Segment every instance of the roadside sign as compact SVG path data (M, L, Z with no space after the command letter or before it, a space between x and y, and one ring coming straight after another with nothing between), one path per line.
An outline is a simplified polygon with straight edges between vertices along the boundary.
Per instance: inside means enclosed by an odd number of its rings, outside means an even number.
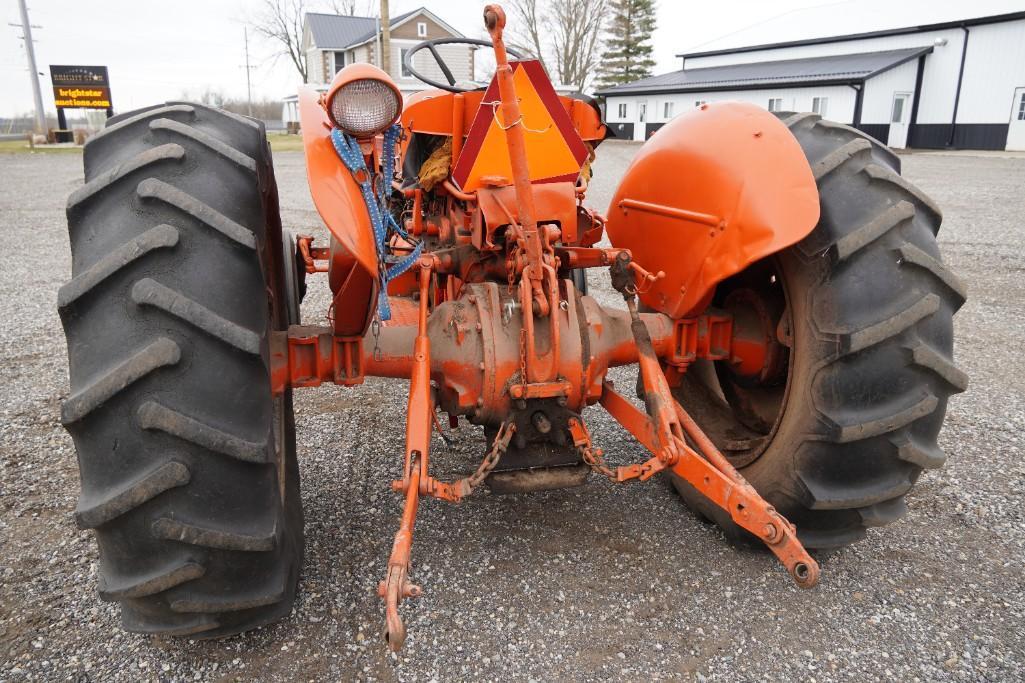
M112 109L110 85L107 66L87 66L51 65L50 70L55 106L60 108Z

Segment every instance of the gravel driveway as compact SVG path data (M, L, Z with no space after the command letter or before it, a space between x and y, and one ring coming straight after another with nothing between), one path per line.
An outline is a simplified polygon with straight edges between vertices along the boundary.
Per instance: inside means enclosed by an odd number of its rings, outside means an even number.
M58 422L59 402L68 394L64 340L56 310L56 290L70 275L64 199L82 181L79 155L0 156L0 681L79 680L574 680L1012 681L1025 679L1025 446L1025 362L1020 351L1025 330L1025 158L919 155L904 157L906 174L936 199L947 213L940 239L947 263L969 283L970 299L957 318L957 362L972 377L970 390L952 399L941 443L951 457L945 470L925 473L909 498L910 515L895 526L871 530L864 542L822 558L822 583L810 592L797 589L768 553L734 550L719 532L691 517L664 482L616 487L595 479L589 487L512 498L482 494L457 507L430 500L422 506L414 548L414 577L426 595L405 609L410 636L402 655L389 655L379 637L383 611L374 589L383 575L401 504L387 485L397 474L403 438L405 383L371 379L360 387L298 391L296 403L308 544L300 597L290 619L252 633L213 643L154 639L120 632L116 608L95 597L96 552L90 533L77 531L72 519L78 488L74 449ZM324 234L307 192L302 154L282 153L275 157L286 227ZM603 207L636 146L612 143L600 152L590 201ZM594 437L615 464L642 458L643 454L600 410L588 411ZM444 474L467 472L480 452L480 435L463 427L451 452L438 449L434 462ZM305 321L319 321L327 308L326 282L304 304Z

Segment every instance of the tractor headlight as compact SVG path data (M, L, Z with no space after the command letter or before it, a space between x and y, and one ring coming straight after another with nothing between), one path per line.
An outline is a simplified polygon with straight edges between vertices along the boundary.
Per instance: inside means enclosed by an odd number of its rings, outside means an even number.
M373 136L385 129L397 120L401 109L401 98L393 83L377 78L358 78L342 84L331 94L328 107L329 116L337 127L343 131L359 139L365 139Z

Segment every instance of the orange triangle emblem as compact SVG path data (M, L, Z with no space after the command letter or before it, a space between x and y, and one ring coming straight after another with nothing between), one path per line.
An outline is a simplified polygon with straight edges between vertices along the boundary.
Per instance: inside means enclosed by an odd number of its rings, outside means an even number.
M587 149L573 125L572 121L538 60L512 62L514 82L521 110L530 180L535 183L575 181L588 154ZM452 179L464 192L471 192L482 186L484 177L500 177L512 182L512 173L505 133L511 122L501 121L501 101L497 80L493 78L484 96L470 128L466 141L452 171Z

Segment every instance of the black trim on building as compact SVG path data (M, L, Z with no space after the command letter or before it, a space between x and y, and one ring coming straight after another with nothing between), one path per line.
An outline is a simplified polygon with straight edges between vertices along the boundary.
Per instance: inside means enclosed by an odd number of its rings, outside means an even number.
M856 91L856 95L852 120L852 125L857 128L861 123L865 85L864 81L857 84L848 84Z
M908 139L909 145L913 139L919 111L926 55L919 56L916 75L912 105L909 124Z
M625 140L633 140L634 123L622 123L606 122L607 127L614 132L616 139Z
M665 125L665 122L658 122L656 123L650 123L646 124L645 135L645 141L649 138L658 130Z
M855 34L799 40L793 41L699 52L677 54L676 57L685 58L697 58L784 48L840 42L845 42L871 38L913 34L931 31L1006 22L1025 18L1025 11L985 17L910 27L882 30Z
M943 149L947 148L1003 151L1006 147L1009 130L1009 123L1001 124L958 124L953 127L949 124L917 124L909 133L908 147L923 149Z
M773 81L725 85L666 86L661 88L629 90L605 90L596 92L596 96L603 97L625 97L639 95L664 95L700 92L741 91L752 90L786 88L803 88L838 85L851 85L857 83L862 83L860 79L843 78L845 79L828 79L805 81Z
M885 145L887 144L890 126L890 124L862 124L858 123L853 126L866 134L871 136Z
M947 144L948 147L954 145L954 140L957 123L957 117L963 81L970 32L967 27L962 25L961 28L963 32L963 43L960 61L959 71L956 89L951 122L951 134Z

